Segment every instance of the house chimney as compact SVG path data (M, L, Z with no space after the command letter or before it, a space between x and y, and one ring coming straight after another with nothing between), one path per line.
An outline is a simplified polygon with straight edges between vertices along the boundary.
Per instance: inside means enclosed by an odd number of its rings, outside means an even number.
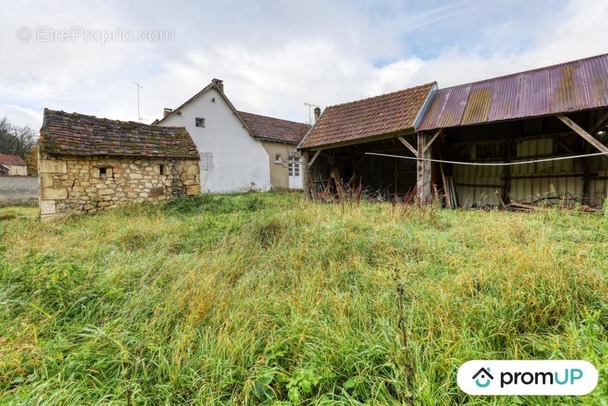
M166 117L173 112L173 109L169 108L164 108L163 114L163 118Z
M212 83L214 83L219 89L223 94L224 90L223 80L215 78L213 80L212 78Z
M321 110L319 106L315 107L314 112L315 124L318 121L321 114Z

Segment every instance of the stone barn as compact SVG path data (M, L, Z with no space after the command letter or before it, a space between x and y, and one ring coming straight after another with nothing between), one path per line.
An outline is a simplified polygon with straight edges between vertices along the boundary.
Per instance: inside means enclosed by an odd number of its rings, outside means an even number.
M161 202L169 198L184 195L194 195L200 193L199 154L195 145L186 129L182 127L162 127L133 122L126 122L73 113L45 109L39 147L40 215L42 219L63 216L69 213L91 213L129 203L138 203L146 201Z
M27 176L27 165L25 161L18 155L14 155L0 154L0 175L15 176Z

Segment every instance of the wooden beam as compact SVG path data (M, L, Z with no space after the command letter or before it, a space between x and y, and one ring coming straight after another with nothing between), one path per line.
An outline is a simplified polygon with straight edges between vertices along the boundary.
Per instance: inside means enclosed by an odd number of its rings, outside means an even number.
M356 170L358 167L363 161L366 156L364 153L358 161L357 161L353 167L353 171L357 171Z
M595 134L599 131L606 127L608 123L608 110L601 115L600 119L596 121L595 125L592 129L591 134Z
M608 154L608 148L596 139L568 117L564 115L556 115L556 117L569 127L575 132L591 144L600 151L604 153Z
M311 159L308 163L308 167L310 168L314 162L318 157L322 150L317 150Z
M426 146L423 151L424 154L427 150L441 133L442 131L442 129L440 129L436 131L436 132L430 140Z
M406 147L413 153L415 157L418 157L418 153L416 149L406 140L402 137L397 137L402 144Z
M561 140L558 138L554 138L555 142L558 144L565 150L572 155L577 155L577 153L576 153L570 148Z

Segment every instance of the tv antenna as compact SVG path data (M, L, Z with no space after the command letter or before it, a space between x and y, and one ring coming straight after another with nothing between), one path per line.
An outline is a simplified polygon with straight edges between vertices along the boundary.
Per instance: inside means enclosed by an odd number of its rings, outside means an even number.
M143 89L143 87L136 82L133 81L134 85L135 83L137 87L137 109L138 121L142 121L143 119L140 114L140 88Z
M309 118L309 124L312 125L312 117L311 112L313 108L320 107L319 105L309 103L305 102L304 105L308 106Z

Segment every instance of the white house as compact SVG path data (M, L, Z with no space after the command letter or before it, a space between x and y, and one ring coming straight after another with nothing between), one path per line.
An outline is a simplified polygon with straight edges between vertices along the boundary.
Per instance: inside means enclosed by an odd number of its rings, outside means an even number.
M164 117L155 124L163 126L185 126L200 152L200 183L202 192L221 193L243 192L251 190L266 191L273 189L301 188L303 172L296 147L311 127L307 124L299 123L237 111L225 94L222 80L213 79L211 83L176 109L165 109Z

